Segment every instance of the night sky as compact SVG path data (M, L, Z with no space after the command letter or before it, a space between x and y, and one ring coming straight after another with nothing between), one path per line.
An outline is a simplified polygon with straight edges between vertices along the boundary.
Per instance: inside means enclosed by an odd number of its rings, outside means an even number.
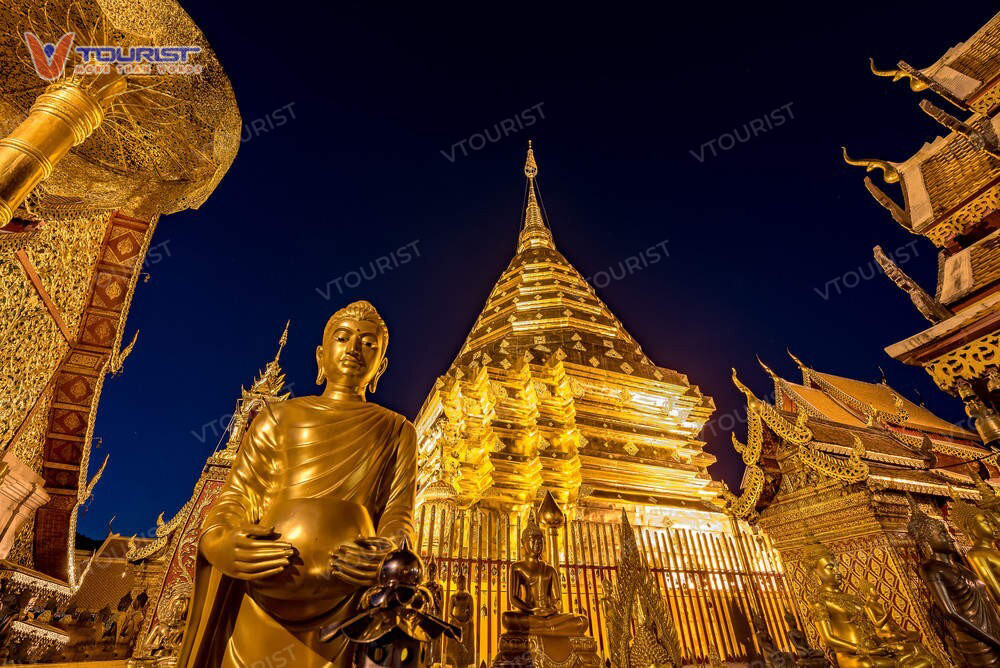
M139 282L125 331L142 330L122 375L107 379L98 414L92 470L108 452L111 463L80 521L82 532L101 537L112 514L118 533L148 535L161 510L170 517L186 500L240 393L272 356L286 319L292 319L290 339L282 360L295 395L316 393L314 350L329 314L355 298L372 300L390 325L389 367L373 399L413 419L437 376L445 372L515 248L524 191L523 163L527 140L534 139L541 192L557 247L584 275L608 282L600 273L663 242L670 256L597 290L656 364L681 371L717 401L717 416L703 435L720 461L709 471L736 487L742 470L729 444L729 431L745 404L728 379L732 365L760 396L771 389L755 354L791 380L798 377L785 346L818 370L875 382L881 365L893 387L952 421L964 419L960 403L938 392L924 372L893 361L882 349L926 327L906 296L873 268L872 245L879 244L932 293L937 255L931 243L898 227L864 190L863 171L840 162L841 143L858 156L902 161L943 131L916 107L922 95L869 73L867 57L888 68L900 58L922 68L975 31L997 10L992 3L896 2L774 5L755 3L487 3L237 2L233 0L191 0L183 4L212 44L232 82L245 124L244 141L229 173L202 209L163 217L152 242L148 283ZM370 275L382 256L392 267L352 288L360 267ZM899 202L898 187L882 187ZM412 260L399 263L407 245Z

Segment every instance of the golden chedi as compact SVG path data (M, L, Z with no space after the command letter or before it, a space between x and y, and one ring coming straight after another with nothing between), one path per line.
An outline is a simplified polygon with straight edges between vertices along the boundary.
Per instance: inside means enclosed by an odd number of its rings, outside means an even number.
M965 666L976 667L1000 666L1000 614L986 586L973 571L960 562L958 552L944 523L929 516L920 509L913 498L908 496L911 512L908 530L922 554L919 573L950 636L952 651L958 654Z
M839 668L930 668L935 663L917 641L900 639L888 640L881 637L868 615L866 602L858 596L845 592L842 587L842 580L835 555L811 535L807 534L805 560L814 571L819 587L811 604L812 615L822 642L835 653Z
M996 603L1000 604L1000 552L995 545L998 527L994 513L957 499L951 505L951 516L958 528L971 540L972 546L965 554L966 560L978 577L987 587Z
M329 319L316 352L318 368L317 384L325 382L323 394L291 399L265 407L250 426L225 486L204 523L187 632L179 663L183 666L243 668L291 647L298 667L350 666L353 654L345 637L325 644L318 639L320 627L346 620L355 613L360 593L374 583L380 560L412 532L416 466L414 426L402 416L365 400L366 390L374 390L386 367L387 327L370 303L360 300L340 310Z

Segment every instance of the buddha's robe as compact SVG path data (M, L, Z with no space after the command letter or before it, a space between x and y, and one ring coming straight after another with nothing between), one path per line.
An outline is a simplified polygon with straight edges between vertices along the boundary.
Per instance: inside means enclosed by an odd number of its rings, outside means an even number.
M378 405L361 401L339 401L318 396L297 398L267 407L252 421L219 499L206 516L203 532L219 527L236 528L247 522L259 523L273 503L290 499L340 499L360 504L368 511L378 536L398 540L402 535L412 539L416 470L416 437L413 425L400 415ZM262 660L260 653L274 643L273 652L288 651L290 641L294 646L296 666L349 666L350 654L343 640L321 645L315 639L320 626L354 615L359 590L332 602L329 609L312 619L291 623L269 617L247 593L249 582L224 576L199 554L188 626L178 665L184 668L214 668L221 665L238 666ZM253 651L240 652L241 643Z

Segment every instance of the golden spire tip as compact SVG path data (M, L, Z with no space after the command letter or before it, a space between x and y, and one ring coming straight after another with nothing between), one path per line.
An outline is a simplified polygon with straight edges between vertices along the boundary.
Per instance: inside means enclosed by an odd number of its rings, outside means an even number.
M528 149L524 169L525 176L530 179L534 179L538 172L537 165L535 161L531 139L528 143Z

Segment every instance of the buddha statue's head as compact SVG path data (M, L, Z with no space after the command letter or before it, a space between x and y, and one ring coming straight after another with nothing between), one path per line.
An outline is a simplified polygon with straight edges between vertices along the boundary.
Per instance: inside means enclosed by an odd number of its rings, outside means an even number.
M529 520L527 527L522 531L520 539L522 549L522 553L525 558L540 560L544 549L544 536L533 515Z
M467 577L464 573L460 573L456 578L456 583L458 591L466 592L467 588Z
M170 609L172 621L175 623L179 623L184 621L186 617L189 603L189 596L178 596L173 599Z
M946 526L943 522L928 515L920 508L913 497L907 492L907 496L911 511L911 516L907 526L909 532L920 549L936 553L953 553L956 549Z
M821 587L832 590L840 590L842 583L842 577L839 572L836 557L831 550L817 540L813 534L807 530L804 557L806 562L812 569Z
M375 391L380 377L387 367L386 351L388 342L388 330L383 319L369 302L363 300L352 303L333 314L325 326L321 345L316 348L316 356L318 368L317 384L327 383L323 395L336 398L364 399L366 390Z
M436 563L432 558L427 565L427 571L428 581L435 581L437 576L437 572L438 568Z
M868 579L862 579L858 586L859 593L866 602L870 604L879 604L880 601L878 593L874 585Z
M997 528L991 513L957 498L951 505L951 517L959 529L975 543L993 543L997 537Z

